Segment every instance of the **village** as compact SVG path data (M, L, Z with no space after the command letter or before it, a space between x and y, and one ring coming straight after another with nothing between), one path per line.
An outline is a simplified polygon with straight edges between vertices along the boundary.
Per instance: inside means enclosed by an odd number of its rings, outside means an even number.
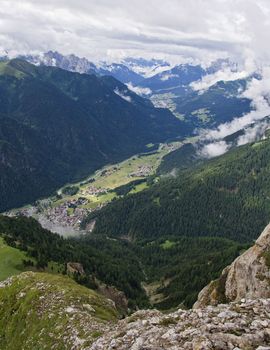
M67 201L62 204L58 206L47 209L46 213L44 213L46 216L48 220L57 225L60 225L66 227L72 227L78 230L83 219L91 210L84 208L78 208L76 203L79 201L71 200L73 201Z
M157 167L160 163L163 156L180 147L179 141L174 143L168 143L160 144L159 148L156 152L144 153L136 155L118 164L115 164L98 170L88 178L75 185L68 185L58 190L56 195L45 199L39 200L34 204L8 212L7 215L13 216L15 215L34 216L44 227L56 232L64 232L66 228L80 233L80 226L82 222L89 213L99 210L110 202L111 199L117 197L114 189L119 186L124 185L136 179L146 178L154 174Z

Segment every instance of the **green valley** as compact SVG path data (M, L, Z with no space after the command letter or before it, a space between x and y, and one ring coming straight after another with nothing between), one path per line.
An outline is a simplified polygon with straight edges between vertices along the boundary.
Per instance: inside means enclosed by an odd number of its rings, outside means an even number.
M154 144L172 139L184 137L189 130L167 110L154 108L151 102L133 93L123 84L111 77L99 77L92 75L69 72L55 67L35 66L19 59L0 62L0 147L2 157L0 163L1 178L0 187L0 211L20 206L50 195L58 188L70 181L77 181L107 164L113 164L128 158L134 154L148 151L150 142Z
M57 191L57 195L38 201L33 206L29 205L22 208L9 211L9 215L16 215L21 214L33 216L43 224L43 226L60 233L66 235L74 230L79 234L80 224L88 213L99 209L110 202L125 195L139 192L149 187L153 182L158 181L156 171L160 165L163 158L183 145L183 142L175 141L175 142L153 145L149 145L147 152L141 153L133 156L121 162L105 166L83 180L79 182L67 184L62 188Z

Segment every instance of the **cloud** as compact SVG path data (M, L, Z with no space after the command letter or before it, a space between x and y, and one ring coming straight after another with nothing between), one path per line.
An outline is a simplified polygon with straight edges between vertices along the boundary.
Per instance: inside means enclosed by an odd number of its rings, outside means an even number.
M243 92L242 96L251 100L251 103L254 109L249 113L241 117L237 116L230 122L225 123L220 125L215 129L209 130L203 130L200 134L202 139L219 140L240 130L244 128L248 125L254 122L262 119L266 116L270 115L270 107L269 103L270 99L270 67L266 67L261 70L262 79L253 78L248 85L247 89Z
M128 88L128 89L141 96L144 96L151 95L152 92L150 88L146 88L137 86L133 86L131 82L126 84Z
M211 86L215 84L220 81L234 81L240 79L244 79L248 77L250 73L251 72L244 71L234 72L230 67L226 67L218 71L213 74L209 74L203 77L202 79L192 83L190 85L194 91L202 91L206 90Z
M250 99L253 110L242 117L237 116L230 122L220 124L216 129L201 130L199 134L200 140L207 144L200 149L198 149L198 154L204 157L211 158L222 154L228 151L232 145L227 143L223 140L226 136L231 135L244 128L244 134L238 137L237 142L238 146L254 141L262 137L270 125L269 120L264 120L266 116L270 116L270 67L265 67L261 68L260 72L261 76L259 79L254 77L248 84L247 89L243 92L241 96Z
M206 0L173 0L167 1L161 0L137 1L115 0L49 0L45 1L29 0L0 0L0 40L2 48L7 49L13 54L57 50L65 54L74 53L92 60L103 59L107 56L116 58L131 55L136 56L175 57L187 57L209 62L217 57L230 56L242 60L248 51L254 53L255 58L266 62L269 58L269 52L267 46L270 24L269 20L270 5L268 0L208 0L206 5Z
M269 122L265 122L267 121L264 122L254 126L247 129L244 134L239 137L237 141L237 145L240 146L254 141L258 139L262 138L265 132L269 127Z
M167 73L169 74L163 74L160 79L162 80L160 81L166 81L173 78L177 77L179 76L175 74L171 74Z
M227 152L229 148L229 145L224 141L218 141L206 145L202 147L199 151L200 156L207 158L217 157L218 156L223 154Z
M132 98L130 96L126 95L121 91L117 88L114 90L114 93L118 95L120 97L126 101L130 103L132 102Z

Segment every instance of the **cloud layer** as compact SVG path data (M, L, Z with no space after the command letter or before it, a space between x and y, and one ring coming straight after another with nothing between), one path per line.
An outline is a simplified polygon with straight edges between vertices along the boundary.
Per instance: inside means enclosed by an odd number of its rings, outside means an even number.
M208 158L214 157L222 154L226 152L230 149L231 145L222 140L224 138L235 133L240 130L245 130L243 135L238 138L237 143L239 145L243 145L262 137L265 131L269 126L269 121L263 121L266 116L270 116L270 67L265 66L261 70L261 75L260 79L254 78L250 81L246 90L242 94L242 96L251 100L253 109L251 112L241 117L237 116L231 121L220 125L216 129L202 130L200 134L200 139L209 143L198 151L199 154ZM251 128L247 126L259 121L261 122Z
M180 55L206 61L223 56L232 56L237 58L250 57L262 60L268 60L269 56L267 45L270 26L269 18L270 4L268 0L188 0L172 0L168 1L160 0L128 0L49 0L45 1L33 0L0 0L0 43L2 50L7 49L15 54L20 53L37 52L51 50L57 50L65 54L74 52L80 56L85 56L90 59L102 59L108 57L113 59L128 55L166 57L178 59Z

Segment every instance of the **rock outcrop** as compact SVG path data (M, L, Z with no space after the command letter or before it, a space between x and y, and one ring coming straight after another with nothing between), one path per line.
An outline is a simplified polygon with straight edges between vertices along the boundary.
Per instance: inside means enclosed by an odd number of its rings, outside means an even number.
M67 273L72 275L77 274L81 276L85 275L84 269L82 264L75 262L68 262L67 265Z
M213 281L200 292L197 302L194 304L194 308L200 308L209 305L215 305L226 302L237 301L243 298L253 299L260 298L270 298L270 223L262 233L253 246L241 255L229 266L224 269L219 279Z
M227 304L222 304L218 306L209 306L203 309L189 310L179 310L170 314L165 315L158 311L154 310L145 310L139 311L127 318L118 322L111 331L106 333L98 339L87 349L92 350L196 350L270 350L270 321L269 317L270 313L270 299L260 299L256 300L244 300Z
M31 350L35 349L50 350L54 349L79 350L245 350L270 350L270 319L270 299L243 300L194 310L178 310L168 315L156 310L141 310L122 320L117 320L117 313L109 300L65 277L43 273L27 272L9 279L0 285L0 350Z

